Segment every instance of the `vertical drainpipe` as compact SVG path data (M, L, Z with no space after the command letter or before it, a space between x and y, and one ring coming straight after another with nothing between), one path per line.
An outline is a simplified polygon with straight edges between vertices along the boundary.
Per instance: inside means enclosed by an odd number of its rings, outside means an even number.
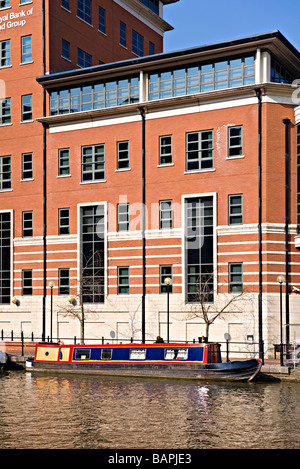
M142 122L142 289L143 287L142 294L142 343L145 343L145 308L146 286L146 233L145 235L146 229L146 180L145 157L145 145L146 141L145 136L146 136L145 129L145 109L141 106L140 111Z
M289 219L289 128L290 120L287 118L283 119L283 123L285 126L285 268L286 290L285 300L286 302L286 344L289 344L290 340L289 319L289 250L288 241Z
M46 236L47 232L46 228L47 212L46 185L46 126L43 122L43 298L42 307L43 311L42 318L42 341L45 341L46 335L46 297L47 293L46 288L47 275L46 264ZM43 75L45 75L46 69L46 62L45 39L45 0L43 0L42 5L42 15L43 53ZM43 87L43 117L47 116L46 115L46 92Z
M263 346L263 332L262 309L262 95L261 90L259 87L256 91L256 95L258 99L258 225L259 247L259 284L258 307L258 316L259 338L259 356L262 360L264 355Z

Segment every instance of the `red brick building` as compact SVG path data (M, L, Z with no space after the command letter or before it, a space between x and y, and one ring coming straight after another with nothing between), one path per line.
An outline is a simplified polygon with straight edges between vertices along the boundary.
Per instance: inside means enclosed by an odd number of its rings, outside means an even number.
M179 340L193 340L205 334L205 323L194 313L206 287L208 304L221 307L236 296L241 296L210 329L210 339L224 341L224 334L229 334L232 341L244 341L251 336L256 342L264 340L266 352L280 339L279 289L278 276L284 275L284 286L290 294L284 296L284 324L298 323L299 297L294 291L300 286L298 238L299 214L297 171L297 125L299 117L294 81L300 72L300 53L277 31L265 34L168 53L164 53L48 74L40 73L36 85L37 93L44 89L45 110L39 108L30 124L38 133L38 148L31 177L26 178L26 189L19 178L20 164L16 156L11 169L11 187L2 191L2 250L9 239L11 259L8 279L4 279L16 304L1 304L1 315L6 328L40 332L41 326L49 336L51 316L53 336L63 338L79 336L79 322L66 313L78 307L78 292L84 284L83 297L86 312L85 335L89 338L145 339L152 340L158 335L167 336L167 300L165 278L171 278L169 328L171 338ZM2 155L20 154L20 145L10 137ZM23 153L30 152L35 137L26 130L27 146ZM54 281L52 316L50 312L50 281ZM293 331L289 326L287 340Z

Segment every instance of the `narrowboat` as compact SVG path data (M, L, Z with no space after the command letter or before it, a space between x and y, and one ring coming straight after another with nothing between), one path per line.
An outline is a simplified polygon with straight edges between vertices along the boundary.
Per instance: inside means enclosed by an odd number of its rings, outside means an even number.
M59 343L36 343L35 356L27 360L26 369L31 371L75 373L95 373L105 375L140 377L151 377L185 379L216 379L246 381L252 381L260 370L262 363L259 359L251 359L243 361L223 362L221 358L220 343L201 343L185 344L169 343L137 344L133 343L127 344L74 345Z

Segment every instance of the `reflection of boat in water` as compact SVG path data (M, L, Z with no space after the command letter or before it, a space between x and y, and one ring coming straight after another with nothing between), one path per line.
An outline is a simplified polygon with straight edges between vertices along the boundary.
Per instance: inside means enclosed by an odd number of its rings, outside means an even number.
M35 356L27 361L26 366L27 370L48 372L46 371L81 373L94 373L106 375L116 375L123 376L198 379L215 379L249 381L255 377L263 364L257 359L251 359L244 361L222 362L220 348L220 344L210 343L177 344L173 343L135 344L68 345L58 341L58 343L40 343L36 345Z

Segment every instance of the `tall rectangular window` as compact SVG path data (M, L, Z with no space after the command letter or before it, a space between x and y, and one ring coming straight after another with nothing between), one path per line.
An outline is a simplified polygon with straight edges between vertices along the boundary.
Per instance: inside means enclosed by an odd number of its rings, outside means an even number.
M86 67L90 67L92 64L92 56L79 48L78 49L77 64L78 66L83 68Z
M99 145L94 145L82 147L82 182L96 181L100 181L105 179L105 147L103 143Z
M123 141L121 142L117 142L117 169L129 169L129 141Z
M173 206L172 200L164 200L159 202L159 223L160 229L172 229L173 225L173 211L172 204Z
M213 168L213 130L203 131L193 132L187 133L186 140L186 172L192 171L207 170Z
M22 154L22 180L33 179L33 154L31 153L26 153Z
M81 19L90 24L92 23L91 10L91 0L77 0L77 16Z
M8 98L0 100L0 125L10 124L11 122L11 98Z
M32 237L33 235L33 212L31 211L26 211L22 212L22 236L25 237Z
M11 189L11 156L4 156L0 157L0 190L7 190Z
M243 222L243 195L239 194L235 195L229 195L228 200L228 218L229 216L228 223L229 225L240 224L244 223Z
M32 270L22 270L22 296L31 296L33 291L33 284L32 286L33 281L32 274Z
M6 67L11 65L11 41L9 40L5 40L0 42L0 67Z
M160 136L159 139L159 165L164 165L173 163L172 162L172 135L169 135L165 136Z
M118 232L123 231L129 231L129 204L127 203L121 203L123 204L118 204L117 209L117 230Z
M126 47L126 24L124 22L120 21L120 45L123 45L121 46Z
M239 293L243 292L243 264L241 263L230 263L229 266L229 292L232 293Z
M144 39L142 35L133 30L132 33L132 52L141 57L144 53Z
M213 274L214 262L214 215L213 196L204 197L190 198L185 201L185 222L186 230L185 234L186 270L186 297L188 303L199 302L201 297L207 302L212 302L214 298L214 278Z
M105 9L99 6L99 31L105 34L106 32L106 13Z
M32 121L33 116L32 109L32 95L25 95L23 96L22 97L22 114L21 119L22 117L22 122L31 121Z
M59 295L68 295L70 292L70 269L60 268L58 271L58 283L59 283L58 287L58 291Z
M151 55L155 54L155 44L153 42L149 41L149 55Z
M118 267L118 294L129 294L130 290L129 270L129 267Z
M11 223L11 216L10 212L4 212L0 214L0 304L10 304L11 298L11 279L12 275L11 268L11 248L12 250L11 241L12 228Z
M21 38L21 63L25 63L32 62L32 36L30 35L22 37Z
M60 208L58 212L58 234L61 235L69 235L70 233L70 209L68 208Z
M61 176L66 176L70 174L70 150L69 148L65 148L63 149L59 149L58 152L58 175Z
M169 285L169 293L172 293L173 291L173 266L171 265L161 265L160 268L160 293L167 293L167 289L168 289L167 285L165 282L166 278L170 278L171 279L171 283Z
M104 303L105 267L106 258L105 249L105 211L103 205L81 207L81 270L83 301L85 303Z
M62 57L67 60L70 60L70 44L67 40L63 39L62 40Z
M235 126L233 127L229 127L228 130L228 157L235 157L242 156L243 154L243 127L241 126Z

